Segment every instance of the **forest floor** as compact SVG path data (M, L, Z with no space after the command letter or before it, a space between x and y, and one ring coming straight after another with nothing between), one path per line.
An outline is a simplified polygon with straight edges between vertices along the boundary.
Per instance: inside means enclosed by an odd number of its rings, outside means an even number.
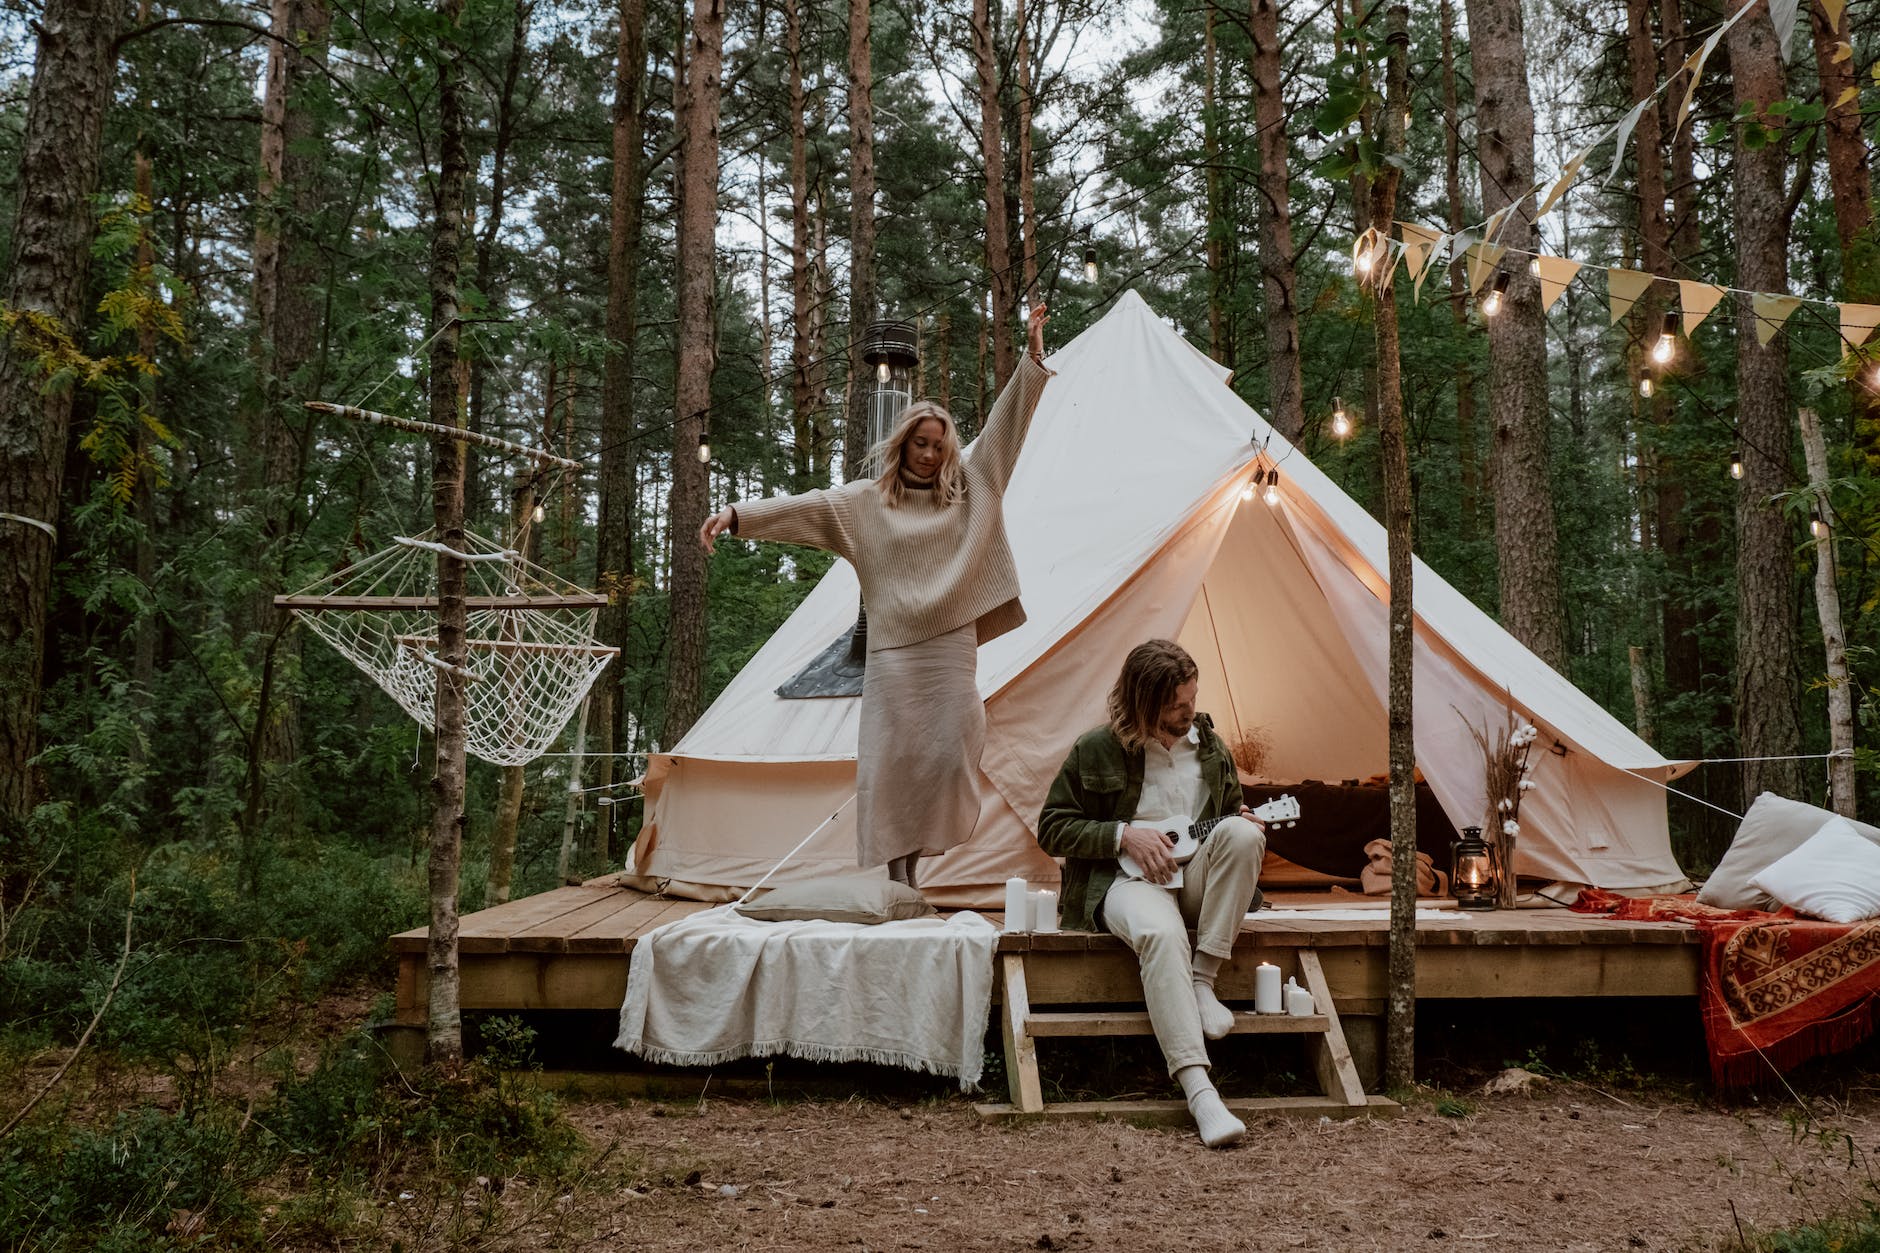
M964 1100L929 1100L899 1107L870 1100L783 1103L712 1098L672 1103L578 1101L567 1112L592 1141L622 1145L624 1186L579 1200L580 1220L549 1237L558 1247L668 1249L1357 1249L1682 1250L1739 1248L1740 1234L1822 1220L1872 1198L1871 1157L1880 1146L1880 1096L1813 1106L1810 1124L1797 1107L1725 1109L1705 1100L1632 1093L1622 1098L1556 1079L1523 1094L1454 1101L1415 1101L1398 1117L1337 1122L1266 1119L1235 1149L1209 1153L1189 1131L1112 1122L982 1124Z

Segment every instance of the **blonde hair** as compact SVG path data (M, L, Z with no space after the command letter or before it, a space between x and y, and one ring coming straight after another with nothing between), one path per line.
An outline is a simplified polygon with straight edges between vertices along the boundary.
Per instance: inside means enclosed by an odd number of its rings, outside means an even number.
M1160 724L1162 711L1173 701L1177 688L1198 677L1198 667L1188 652L1175 642L1164 639L1152 639L1135 647L1128 655L1108 699L1109 726L1125 748L1133 751L1141 747Z
M875 482L890 506L899 506L907 489L901 479L905 447L921 422L930 419L941 421L943 428L940 466L933 477L936 500L943 506L955 505L965 498L965 482L959 437L954 419L944 407L930 400L919 400L910 405L892 432L875 446L871 454L880 469Z

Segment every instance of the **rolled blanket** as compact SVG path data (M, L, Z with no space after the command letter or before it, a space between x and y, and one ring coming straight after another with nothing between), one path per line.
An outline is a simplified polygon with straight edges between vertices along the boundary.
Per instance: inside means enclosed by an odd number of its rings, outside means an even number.
M1366 844L1363 850L1368 860L1360 875L1362 890L1366 895L1382 895L1390 893L1393 868L1393 855L1390 841L1386 839L1375 839ZM1433 860L1428 853L1420 851L1416 854L1416 890L1419 897L1448 896L1448 877L1446 873L1435 868Z

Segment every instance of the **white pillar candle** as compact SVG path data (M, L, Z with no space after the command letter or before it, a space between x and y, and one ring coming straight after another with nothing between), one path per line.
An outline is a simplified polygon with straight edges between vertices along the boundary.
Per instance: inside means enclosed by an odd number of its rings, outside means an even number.
M1022 932L1030 929L1031 909L1027 881L1021 877L1008 878L1005 887L1005 932Z
M1280 1014L1285 1012L1282 996L1282 983L1279 968L1271 963L1262 963L1255 969L1255 1007L1257 1012L1263 1014Z
M1034 931L1042 933L1054 933L1059 931L1057 892L1049 890L1040 890L1032 893L1032 926Z

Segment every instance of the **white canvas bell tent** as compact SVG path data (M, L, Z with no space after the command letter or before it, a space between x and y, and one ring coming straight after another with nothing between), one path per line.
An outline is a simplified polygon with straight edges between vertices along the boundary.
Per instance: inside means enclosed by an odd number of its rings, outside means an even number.
M998 908L1008 876L1051 884L1057 868L1035 845L1036 816L1073 738L1104 720L1104 699L1127 650L1152 636L1179 638L1201 666L1200 703L1228 739L1257 727L1270 745L1261 773L1272 780L1341 780L1386 772L1387 558L1384 528L1229 390L1225 370L1190 345L1132 292L1058 354L1004 504L1029 621L980 649L978 683L988 708L981 813L971 841L921 866L921 887L936 904ZM1540 730L1531 790L1523 803L1517 866L1523 874L1626 890L1680 882L1668 841L1663 783L1693 764L1667 761L1421 563L1416 566L1415 741L1419 768L1454 825L1480 824L1484 807L1482 758L1468 727L1502 728L1510 707ZM704 899L729 899L756 881L820 824L838 815L772 876L773 884L854 871L853 793L860 698L781 699L775 691L850 626L858 609L854 570L839 561L678 744L648 762L645 827L630 854L628 883ZM1241 498L1256 467L1280 466L1279 501Z

